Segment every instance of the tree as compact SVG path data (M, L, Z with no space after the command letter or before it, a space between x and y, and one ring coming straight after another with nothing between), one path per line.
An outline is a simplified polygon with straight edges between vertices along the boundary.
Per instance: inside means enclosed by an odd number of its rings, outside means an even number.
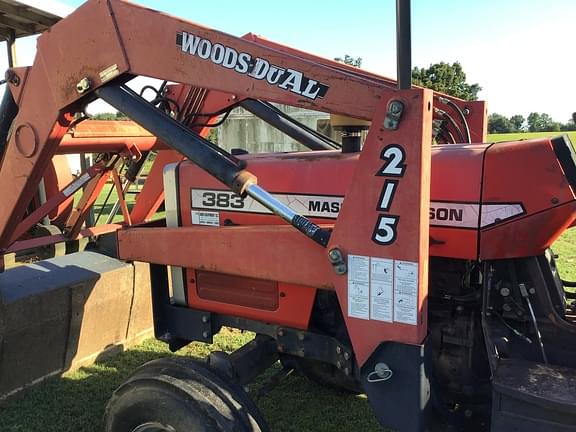
M489 116L488 121L488 133L508 133L514 131L514 126L510 119L507 118L507 117L497 113L494 113Z
M523 130L523 126L525 121L525 118L521 115L512 115L514 116L510 117L510 121L515 131L519 131Z
M529 114L527 121L530 132L545 131L559 131L560 127L559 123L553 121L551 117L545 113L541 113L533 112Z
M478 92L482 89L477 83L471 84L466 83L466 76L459 62L456 62L451 65L444 62L433 64L426 68L421 68L415 67L412 71L413 84L425 87L453 96L470 101L478 99Z
M561 130L564 131L575 131L576 129L576 122L574 118L569 120L565 124L561 124Z
M361 67L362 62L362 58L358 57L359 58L355 58L347 54L345 54L344 58L338 57L334 58L334 60L339 62L359 68Z

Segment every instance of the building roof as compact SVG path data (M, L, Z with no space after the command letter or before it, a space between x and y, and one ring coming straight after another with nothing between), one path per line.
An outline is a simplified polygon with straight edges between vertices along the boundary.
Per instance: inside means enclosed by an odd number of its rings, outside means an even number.
M0 41L5 41L11 38L12 33L16 37L28 36L41 33L57 22L63 17L70 13L75 9L54 0L0 0Z

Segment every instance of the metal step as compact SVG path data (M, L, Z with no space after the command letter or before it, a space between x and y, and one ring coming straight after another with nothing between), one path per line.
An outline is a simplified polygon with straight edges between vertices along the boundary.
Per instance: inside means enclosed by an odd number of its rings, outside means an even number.
M492 432L509 432L513 431L532 432L576 432L576 369L513 359L507 359L500 362L493 376Z

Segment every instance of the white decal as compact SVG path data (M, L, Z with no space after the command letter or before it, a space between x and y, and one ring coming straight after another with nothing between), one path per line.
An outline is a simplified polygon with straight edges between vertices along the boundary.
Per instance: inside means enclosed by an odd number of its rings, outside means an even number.
M233 212L257 213L264 214L270 214L272 212L250 197L242 198L232 191L222 190L191 189L191 196L192 208L197 209L223 210ZM318 217L336 219L339 213L341 205L343 201L343 197L333 196L327 196L280 194L271 194L277 199L289 207L297 213L309 217Z
M68 197L73 194L81 187L87 182L89 181L91 177L88 173L85 173L65 188L62 192L64 196Z
M199 225L216 226L220 226L220 218L218 212L205 212L192 210L191 213L192 224Z
M249 53L239 52L235 49L186 32L179 32L176 37L176 43L183 53L195 56L234 71L240 74L245 74L257 80L264 80L269 84L290 92L300 95L313 100L324 97L328 90L328 86L306 76L302 72L292 69L285 69L259 57L253 58Z
M455 226L465 228L477 228L479 220L479 204L470 204L441 202L431 202L429 215L430 219L430 225L437 226Z
M397 227L400 219L400 215L387 214L391 209L396 191L400 183L400 179L404 176L406 168L405 159L405 152L402 146L398 144L390 144L383 149L380 154L380 158L385 164L376 172L375 177L398 177L397 181L388 179L384 181L378 203L376 207L378 212L387 212L384 214L379 213L372 235L372 241L378 245L387 246L393 244L397 238Z
M394 261L391 259L376 258L372 257L370 263L370 291L371 295L370 308L370 319L375 320L389 322L393 322L393 286L394 278L393 273Z
M418 299L418 262L395 260L394 263L394 321L406 324L417 325Z
M524 212L522 205L518 204L486 204L482 206L482 211L481 226L482 228L514 217L523 214Z
M99 76L102 83L104 83L112 79L120 74L117 64L114 64L110 66L99 72Z
M391 216L379 215L372 239L374 242L380 245L387 245L392 244L396 240L397 230L397 226L399 218L398 216Z
M250 197L243 199L231 190L191 189L192 209L218 210L249 213L272 214L272 212ZM477 229L479 225L479 205L474 203L460 203L431 201L429 215L431 226L440 226ZM340 196L285 194L271 194L277 199L303 216L337 219L344 197ZM524 209L520 203L503 203L501 204L488 204L482 205L482 228L524 214ZM398 221L398 216L380 215L374 235L374 241L379 244L384 245L393 243L396 238L396 225ZM389 208L397 184L397 183L384 182L383 192L379 204L379 209Z
M480 206L476 203L462 203L440 202L432 201L430 209L430 225L435 226L442 226L477 229L479 226L483 228L503 221L524 214L524 209L522 205L518 203L485 204L481 206L481 218L480 215Z
M348 316L356 318L392 323L396 322L411 325L417 325L418 317L419 277L417 262L390 259L357 255L348 255Z
M348 255L348 316L361 319L369 320L369 296L370 287L369 285L370 257L355 255Z
M399 145L395 144L391 144L384 148L381 153L380 159L385 161L385 164L377 175L382 176L387 176L402 177L404 174L406 166L404 163L405 161L405 153L403 148Z

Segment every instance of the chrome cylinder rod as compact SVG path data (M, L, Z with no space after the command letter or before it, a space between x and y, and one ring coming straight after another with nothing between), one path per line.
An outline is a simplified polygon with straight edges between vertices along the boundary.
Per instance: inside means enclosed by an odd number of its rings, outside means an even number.
M317 243L325 247L327 246L330 236L330 232L321 228L307 219L307 218L296 213L289 207L275 198L275 197L254 183L247 185L246 194L286 221Z

